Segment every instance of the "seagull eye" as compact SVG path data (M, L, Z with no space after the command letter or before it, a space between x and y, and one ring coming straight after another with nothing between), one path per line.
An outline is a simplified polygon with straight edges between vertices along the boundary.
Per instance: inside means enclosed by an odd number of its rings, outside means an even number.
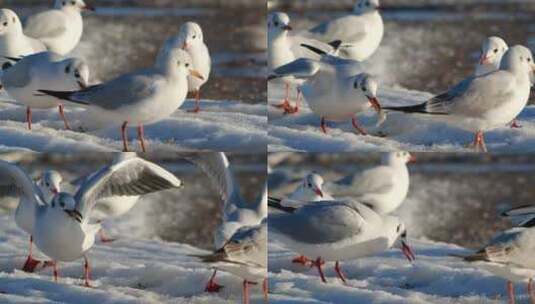
M64 202L60 202L60 206L63 207L65 207L65 203Z
M68 3L64 1L63 3L62 1L63 6L66 6L67 4Z
M65 73L68 73L66 74L70 73L70 69L71 71L70 66L67 66L65 69Z
M367 88L366 87L362 87L362 91L366 92L367 90Z
M277 28L279 26L279 22L275 21L274 24Z
M8 24L7 20L6 22L3 23L4 26L7 26Z
M494 53L498 53L498 49L494 49Z
M71 1L71 3L73 6L77 4L76 3L75 1Z
M195 39L196 39L196 35L193 35L192 38Z
M313 184L309 183L306 185L310 188L313 186L311 185Z
M48 188L50 185L47 181L45 184Z

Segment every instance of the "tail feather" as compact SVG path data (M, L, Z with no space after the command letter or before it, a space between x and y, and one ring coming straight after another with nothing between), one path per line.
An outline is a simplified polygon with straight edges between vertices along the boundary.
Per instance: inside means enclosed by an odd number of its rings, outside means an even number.
M75 91L57 91L43 90L39 90L37 91L60 99L69 101L71 102L80 104L85 105L90 105L87 102L73 99L73 95L77 92Z
M273 208L279 210L283 211L287 213L291 213L295 212L296 208L283 206L282 207L281 202L282 200L277 198L269 197L268 200L268 206Z

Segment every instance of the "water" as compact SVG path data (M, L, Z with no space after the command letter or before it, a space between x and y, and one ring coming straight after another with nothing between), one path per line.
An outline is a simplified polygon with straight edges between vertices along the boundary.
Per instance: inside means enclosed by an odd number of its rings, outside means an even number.
M108 80L123 73L152 65L159 48L167 38L178 33L179 28L185 21L196 21L203 27L205 39L213 57L213 72L208 83L202 89L202 98L221 100L239 100L249 103L262 103L266 98L264 41L260 33L264 30L263 18L259 18L264 10L245 8L235 11L222 9L193 7L182 8L169 5L138 1L96 2L97 12L85 14L85 28L81 43L72 54L87 59L91 69L93 82ZM37 6L34 1L18 2L6 6L16 11L22 17L45 9L41 0Z
M409 234L413 237L424 238L456 244L473 248L479 247L498 231L512 225L508 221L500 218L500 214L504 209L524 204L534 203L535 190L532 186L535 182L535 157L531 155L495 155L483 156L466 154L416 153L417 162L409 165L411 184L407 199L396 213L401 216L407 225ZM305 154L295 153L274 168L291 172L298 177L310 171L316 171L325 176L326 180L335 180L342 176L365 169L379 162L379 155L359 154ZM270 189L270 195L280 197L292 190L293 186L277 189ZM270 164L275 161L274 154L270 154Z

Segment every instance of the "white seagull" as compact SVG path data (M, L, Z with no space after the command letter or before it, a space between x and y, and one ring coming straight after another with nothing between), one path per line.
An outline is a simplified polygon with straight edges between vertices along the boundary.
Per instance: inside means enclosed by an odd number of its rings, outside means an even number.
M199 72L202 78L192 76L188 76L188 92L193 92L195 95L196 107L192 112L200 112L200 88L208 81L211 69L211 58L208 48L204 42L203 32L199 24L192 22L187 22L181 26L179 33L177 36L169 38L165 43L163 47L160 51L158 57L164 56L174 49L183 49L189 54L193 62L193 69Z
M503 126L513 121L526 105L530 94L531 81L530 76L535 68L531 51L526 47L518 45L510 48L502 59L499 70L480 76L470 76L459 83L448 91L418 105L397 107L388 107L383 109L413 113L421 113L434 115L455 126L475 133L474 148L478 151L487 151L483 132Z
M378 113L382 113L380 104L377 97L378 80L370 74L359 72L360 64L353 60L338 59L325 53L321 60L301 58L274 70L274 75L269 76L269 80L281 77L292 76L306 80L300 87L304 97L313 112L321 117L321 130L327 134L326 119L337 121L351 119L354 128L362 135L366 135L367 131L358 123L355 115L373 107ZM305 44L306 48L322 51Z
M290 24L290 19L287 13L279 12L273 12L268 15L268 70L272 71L293 61L298 58L304 57L312 59L319 59L318 55L306 49L301 47L302 42L311 45L326 51L334 52L336 47L341 43L338 41L334 41L329 45L303 37L296 35L290 36L289 32L293 30ZM297 89L298 93L296 107L290 106L289 97L290 85L299 85L304 81L291 76L288 76L281 79L285 85L285 98L282 103L275 106L283 109L286 114L296 113L299 109L300 100L301 96L301 92Z
M29 253L27 258L22 268L23 271L29 272L33 272L42 261L34 259L32 247L33 243L33 230L35 222L35 217L36 205L33 197L24 195L24 191L14 214L15 222L19 228L30 234ZM35 183L32 182L27 184L28 189L36 189L35 194L38 200L46 203L50 203L53 197L59 193L61 179L61 175L56 171L46 170ZM15 170L16 166L6 162L0 162L0 186L3 194L10 195L19 193L17 186L13 184L13 178L9 175L13 173L22 174ZM12 170L12 173L4 173L3 170Z
M514 227L501 233L496 236L485 246L474 254L464 257L465 261L472 263L501 277L507 279L507 290L509 298L509 304L515 304L515 295L513 282L522 282L527 283L527 288L531 303L535 303L535 296L533 292L532 280L535 276L535 257L532 255L535 250L535 228Z
M248 289L250 284L255 284L263 281L263 286L264 298L267 304L268 297L267 274L267 218L264 218L261 223L253 226L244 226L237 230L222 247L215 251L213 254L196 256L203 260L203 262L208 263L217 269L228 272L243 278L243 304L249 304L249 294Z
M316 257L310 263L317 268L322 281L326 282L322 267L325 261L336 261L335 270L339 278L346 284L346 279L340 268L340 261L349 260L381 253L393 247L399 240L403 254L411 261L415 258L413 251L406 243L407 232L404 225L398 217L386 215L380 215L365 205L350 199L344 199L311 203L299 208L284 207L280 205L280 200L269 197L269 206L283 211L279 213L270 213L268 219L269 227L282 242L291 250L308 257Z
M55 196L50 204L46 203L40 190L35 185L27 174L19 167L4 161L0 161L0 175L13 186L20 191L22 197L35 205L33 235L36 246L53 261L54 275L56 282L58 277L57 266L57 261L73 261L84 256L85 263L84 268L85 286L89 286L89 265L86 253L94 245L95 235L100 229L100 224L90 224L91 213L97 200L103 197L117 195L141 195L166 189L177 188L183 184L172 174L159 166L139 158L131 158L120 163L102 168L81 186L74 196L67 193L61 192Z
M315 27L303 33L304 37L309 37L327 43L336 40L340 40L343 42L339 50L339 55L343 58L363 61L369 58L378 48L382 40L384 32L384 27L383 20L379 12L380 5L378 0L358 0L355 5L352 14L341 17L322 23Z
M72 51L78 44L81 38L83 31L83 21L81 13L84 9L94 11L94 8L88 5L82 0L55 0L53 8L28 17L25 23L24 32L29 36L37 39L41 41L47 46L48 50L62 55L66 55Z
M50 52L43 52L19 58L12 58L17 64L5 70L0 79L7 93L18 102L26 106L26 118L28 129L32 130L32 108L43 109L53 108L58 107L60 116L64 123L65 129L70 129L69 125L64 114L64 106L62 100L39 92L39 90L64 91L78 90L87 88L89 83L89 67L83 60L76 58L64 58L63 56Z
M323 190L324 180L320 174L313 172L306 174L300 185L289 195L281 201L281 205L288 207L292 207L297 208L302 206L306 203L333 199L331 195Z
M193 61L186 51L179 49L174 49L166 56L156 61L154 67L140 70L120 76L107 82L79 91L63 91L41 90L45 94L87 106L96 110L99 115L110 122L121 123L121 132L123 143L123 151L128 151L126 128L129 122L138 125L138 137L143 152L145 152L144 133L143 125L154 123L166 118L176 111L183 103L187 94L188 87L187 80L188 75L203 79L202 75L197 71L193 69Z
M384 153L380 165L355 174L349 175L335 182L326 183L324 187L327 191L336 197L349 197L368 206L376 212L380 214L389 214L398 208L404 201L408 193L410 183L409 172L406 164L415 160L415 159L410 153L403 151Z
M245 202L241 195L239 186L231 171L229 162L225 154L221 153L197 153L184 157L201 168L209 178L219 192L224 202L222 213L222 222L214 233L214 242L215 248L222 248L239 229L246 226L251 226L258 225L267 215L267 183L258 199L253 203ZM216 271L215 271L206 286L205 290L209 292L216 292L223 288L214 281Z
M41 42L24 34L21 22L19 18L15 12L9 9L0 9L0 67L7 63L12 64L12 62L6 57L18 58L40 52L46 51L46 46Z

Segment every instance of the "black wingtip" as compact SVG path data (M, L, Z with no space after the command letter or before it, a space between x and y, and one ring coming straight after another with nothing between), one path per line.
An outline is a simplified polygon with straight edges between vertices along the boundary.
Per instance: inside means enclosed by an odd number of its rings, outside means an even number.
M310 50L311 51L319 55L324 55L328 54L326 52L319 49L313 46L306 44L301 44L300 46Z
M64 100L70 101L76 103L85 105L89 105L89 103L81 101L74 100L71 98L73 93L75 93L76 92L62 91L58 91L42 90L38 90L38 92L51 96Z
M4 58L5 58L12 61L17 62L23 59L21 58L23 57L12 57L4 56Z
M12 67L14 65L10 62L5 62L2 66L2 70L4 71Z
M295 212L296 208L283 206L280 204L282 200L277 198L269 197L268 198L268 206L275 209L289 213L291 213Z
M341 46L342 42L341 40L334 40L334 41L327 43L331 46L336 50Z
M269 81L279 78L280 76L273 74L269 75L268 74L267 80Z
M383 107L383 110L387 110L394 111L409 113L429 113L426 109L426 103L421 103L423 104L411 105L413 106L393 107Z

